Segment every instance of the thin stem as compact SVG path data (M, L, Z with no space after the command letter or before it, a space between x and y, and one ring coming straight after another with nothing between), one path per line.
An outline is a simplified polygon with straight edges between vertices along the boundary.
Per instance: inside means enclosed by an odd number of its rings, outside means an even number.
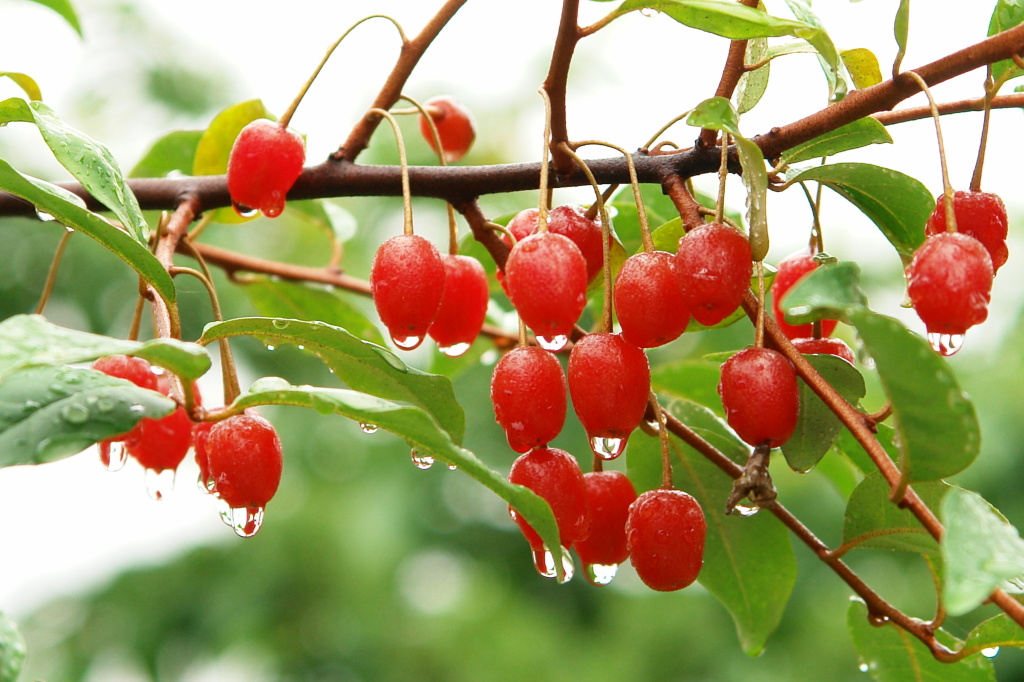
M551 153L552 125L551 121L552 115L552 103L546 89L542 88L539 91L543 99L545 111L544 143L541 160L539 184L538 220L537 233L546 233L548 229L549 191L549 168Z
M38 304L34 312L38 315L43 312L54 288L58 271L65 251L70 238L74 232L65 229L62 234L55 251Z
M755 347L761 348L764 344L765 306L765 282L763 261L756 261L757 270L758 284L757 299L758 307L755 328Z
M146 299L144 295L140 292L140 294L137 298L136 305L133 315L132 321L127 338L130 340L138 340L143 312Z
M976 163L972 176L970 184L970 190L974 192L980 192L982 175L990 128L992 96L995 94L992 89L995 85L992 79L991 64L988 69L986 80L984 85L985 89L982 129Z
M395 118L389 112L379 109L370 109L371 113L378 114L387 120L391 126L397 143L400 161L403 205L403 231L405 235L414 235L411 189L406 149L400 128Z
M591 145L604 146L615 150L622 154L626 161L631 186L637 211L641 235L645 251L654 251L655 247L650 232L649 222L645 206L643 202L640 190L640 184L638 180L635 166L632 156L623 148L607 142L596 140L588 140L575 143L575 148ZM599 193L599 201L604 200Z
M665 489L674 489L674 483L671 461L669 433L666 418L664 411L661 407L657 396L652 389L649 396L649 405L655 415L658 425L658 433L661 449L662 477L661 487Z
M939 153L944 194L946 224L948 232L956 232L957 228L954 207L954 192L949 177L944 144L941 128L941 118L929 87L922 77L913 71L907 71L906 74L916 81L928 99L935 127Z
M719 176L719 186L716 204L715 218L715 222L721 223L724 215L724 208L726 189L726 183L728 175L728 134L723 131L721 137L720 162L718 174Z
M704 208L697 202L684 180L679 175L670 175L662 184L663 190L673 202L687 232L705 223L702 212Z

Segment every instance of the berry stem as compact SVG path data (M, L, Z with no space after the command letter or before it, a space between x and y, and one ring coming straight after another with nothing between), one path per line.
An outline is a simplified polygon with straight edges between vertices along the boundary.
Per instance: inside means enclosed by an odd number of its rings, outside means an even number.
M645 252L656 250L650 232L648 216L641 196L640 185L632 156L623 148L607 142L596 140L588 140L575 144L576 148L588 145L596 145L610 148L622 154L626 162L637 212L641 235ZM603 227L608 221L603 220Z
M133 315L127 339L131 340L137 340L139 335L140 327L146 299L141 293L137 296L136 305Z
M984 88L985 93L983 99L984 103L983 118L980 142L975 166L970 183L970 191L981 192L981 181L990 126L992 97L995 93L995 84L992 78L991 64L988 68Z
M38 315L42 314L53 291L62 258L70 238L74 231L70 231L65 229L59 241L54 254L39 301L34 312Z
M755 328L755 347L762 347L764 343L765 313L765 282L763 261L756 261L758 281L757 303L758 307Z
M382 109L372 108L367 114L375 114L386 118L391 126L396 139L400 160L403 206L403 232L407 235L414 235L410 182L407 155L401 130L395 118L388 112Z
M721 223L723 220L726 189L726 183L728 175L728 141L729 137L727 133L723 131L721 137L720 160L720 164L718 173L719 177L719 186L715 214L715 222Z
M928 99L930 109L935 126L940 160L944 197L947 232L956 232L957 228L954 207L954 191L950 183L945 150L941 127L940 115L933 97L927 84L921 76L913 71L906 71L905 73L915 80Z
M670 451L669 433L665 414L661 407L656 394L651 390L649 398L649 405L654 413L659 425L658 432L661 450L662 472L662 480L661 487L665 489L674 489Z
M542 87L539 91L543 99L545 111L544 142L541 160L539 184L538 221L536 232L541 233L548 233L548 214L550 199L548 191L549 183L550 143L552 132L552 107L550 98L546 90Z

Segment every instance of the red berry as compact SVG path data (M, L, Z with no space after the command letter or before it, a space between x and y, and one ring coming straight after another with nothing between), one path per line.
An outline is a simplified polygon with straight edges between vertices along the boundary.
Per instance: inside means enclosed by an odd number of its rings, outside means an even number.
M144 418L130 437L126 438L127 451L145 468L157 472L177 469L192 445L192 435L193 423L184 408L179 406L171 414L159 419ZM157 375L157 390L164 395L170 395L170 375L165 372ZM196 404L200 403L200 398L197 388L193 385Z
M513 464L509 476L509 482L527 487L548 502L556 519L562 545L569 547L588 536L591 528L591 517L583 475L576 460L565 451L553 448L542 447L533 449L517 458ZM533 550L539 552L546 549L540 537L521 515L510 509L512 515Z
M127 380L142 388L157 390L157 378L150 363L144 359L122 355L114 355L100 358L92 363L92 368L110 376ZM104 439L99 445L101 463L109 469L114 470L119 469L125 461L124 441L138 442L141 424L137 424L132 430L120 436ZM117 454L112 457L112 444L116 444Z
M631 481L623 473L616 471L588 472L584 477L592 519L592 527L590 535L586 539L576 543L575 548L580 559L585 565L608 567L622 563L629 556L626 534L626 524L630 506L638 496Z
M566 412L566 382L560 363L553 355L538 347L521 347L512 350L500 359L495 367L491 383L491 397L497 421L505 431L510 446L515 452L523 453L535 447L544 446L558 435L563 426Z
M199 484L201 489L207 492L214 492L214 482L210 474L209 467L209 458L207 445L210 431L216 422L202 421L194 425L192 431L193 448L195 460L200 471L199 478Z
M206 444L209 472L214 481L216 492L230 508L264 507L277 491L281 476L283 463L281 443L272 424L255 412L250 410L240 415L233 416L215 424L210 428Z
M579 249L586 262L587 280L592 280L601 269L603 264L602 237L602 228L599 220L587 218L585 208L573 205L562 205L550 210L548 217L548 231L568 237ZM539 211L535 208L529 208L520 212L508 223L507 227L518 241L536 232Z
M427 332L446 356L457 357L466 351L479 334L485 320L489 298L489 287L485 271L479 261L467 256L447 255L442 258L445 272L443 291L436 317Z
M626 528L627 544L631 562L642 581L653 590L672 591L687 587L696 580L702 567L706 532L706 522L700 504L691 496L679 490L655 489L643 493L630 506Z
M855 356L852 350L846 342L841 339L832 337L824 337L822 338L799 338L792 341L797 350L804 354L828 354L836 356L845 360L854 366L855 362Z
M742 440L753 446L765 445L777 447L789 439L795 429L799 413L799 391L796 372L788 360L780 352L762 347L742 349L723 364L718 389L725 410L727 422Z
M811 337L813 333L813 325L809 323L800 325L792 325L786 322L781 307L781 303L789 290L818 267L818 263L808 249L791 254L783 259L778 266L777 273L771 287L773 314L776 322L785 335L791 339ZM821 335L826 337L831 335L836 325L836 320L821 320Z
M918 248L906 270L908 293L914 307L930 335L954 337L963 335L967 329L985 320L994 275L990 256L984 246L976 239L963 233L942 232L926 239L924 244Z
M979 191L955 191L954 196L954 213L957 225L957 231L975 238L986 248L991 258L994 274L1006 261L1009 255L1006 243L1008 231L1008 223L1005 205L998 195ZM931 236L947 231L944 194L937 198L936 206L926 224L926 234Z
M574 409L590 440L593 452L604 459L613 459L621 453L631 432L638 426L646 410L650 392L650 371L646 354L640 349L624 340L620 335L600 333L586 335L574 345L568 363L568 384Z
M475 123L469 110L452 96L439 96L426 101L424 105L435 125L444 151L444 158L447 163L458 161L467 153L475 138ZM421 133L434 152L438 151L430 126L426 118L420 115L419 124Z
M438 312L444 290L445 266L439 253L432 243L420 236L403 234L386 240L377 251L371 267L370 283L375 305L382 323L387 327L394 343L401 349L410 350L419 346Z
M717 223L708 223L688 232L680 241L677 259L683 290L683 295L692 316L702 325L712 326L724 320L739 306L750 286L750 279L753 273L751 249L747 238L730 226Z
M675 256L662 250L636 254L627 259L618 273L614 288L614 305L622 331L623 339L644 349L663 345L679 337L687 327L690 317L683 294Z
M564 344L564 338L570 334L586 303L587 278L585 261L577 247L566 237L549 232L531 235L516 244L510 253L505 265L505 281L513 304L524 322L549 348L556 350Z
M299 134L267 119L258 119L251 122L242 129L235 141L230 153L227 171L228 190L233 203L240 214L244 215L252 210L258 210L270 218L280 215L284 208L287 194L302 171L305 158L304 141Z

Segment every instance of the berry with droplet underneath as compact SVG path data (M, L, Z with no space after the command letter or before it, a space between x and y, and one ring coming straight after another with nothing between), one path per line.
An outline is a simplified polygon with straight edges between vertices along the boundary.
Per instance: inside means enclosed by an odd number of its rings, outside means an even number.
M1001 198L996 194L979 191L955 191L954 196L954 214L957 225L957 231L977 239L989 252L994 274L1008 260L1008 250L1006 242L1008 233L1008 220L1005 206ZM936 206L926 224L926 234L932 236L947 231L944 194L936 199Z
M587 278L585 261L576 245L566 237L550 232L530 235L517 243L510 252L505 265L505 282L512 302L524 323L538 336L550 339L570 334L586 303Z
M445 267L440 255L432 243L420 236L403 234L388 239L378 248L371 267L370 278L371 291L379 317L388 330L392 339L399 348L410 350L420 345L437 314L444 290Z
M444 158L447 163L452 163L462 158L469 150L475 139L475 124L472 114L463 104L453 97L445 95L432 98L425 102L424 106L434 123L444 152ZM428 120L421 114L419 118L419 127L422 135L434 152L438 151Z
M789 324L784 318L781 305L787 292L795 285L806 277L819 266L810 250L805 249L789 255L779 263L776 275L770 290L772 297L772 308L775 321L786 336L791 339L811 337L813 333L813 324L809 323L798 325ZM837 323L836 320L827 320L821 320L821 335L826 337L831 335Z
M978 240L964 233L942 232L926 239L923 245L918 248L906 270L909 296L918 315L924 323L929 334L952 335L963 335L967 329L987 319L993 275L992 262L987 250Z
M706 521L699 503L691 496L679 490L655 489L643 493L630 505L626 527L627 545L631 562L642 581L653 590L672 591L687 587L696 580L702 568L706 533Z
M248 410L242 414L230 417L213 425L210 429L206 443L209 473L214 483L216 493L230 508L264 507L276 493L281 477L283 464L281 443L272 424L253 410Z
M150 363L144 359L125 355L112 355L97 359L92 365L92 369L102 372L110 376L127 380L140 387L151 390L157 390L157 378ZM100 458L103 465L109 468L119 468L123 461L111 462L111 444L138 440L140 425L136 424L131 431L119 436L105 439L99 443Z
M143 468L158 472L166 470L176 470L185 457L192 444L192 435L193 423L184 408L179 406L170 414L159 419L144 418L140 422L135 432L136 437L126 438L127 452L136 459ZM157 382L157 390L164 395L170 395L171 377L169 373L163 372L156 376ZM193 384L195 404L201 404L201 398L197 386Z
M459 255L447 255L442 258L445 272L443 291L436 317L428 329L428 333L446 355L459 355L470 346L479 334L485 320L489 298L489 287L485 271L479 261L472 257Z
M623 339L641 348L661 346L679 337L685 330L689 322L690 316L683 294L675 255L662 251L652 251L633 255L624 262L617 276L614 287L614 306L621 328Z
M305 148L303 139L299 134L267 119L256 119L243 128L233 144L228 161L227 174L228 190L236 210L243 215L252 210L260 210L265 216L273 218L281 214L284 208L287 194L301 173L305 159Z
M730 226L718 223L709 223L691 230L680 240L677 258L685 301L692 317L704 326L712 326L726 319L740 304L749 288L753 270L751 247L746 237Z
M558 435L563 426L566 412L566 380L560 363L552 354L538 347L517 347L502 357L495 366L491 383L491 397L497 421L505 431L510 446L515 452L523 453L535 447L544 446Z
M751 347L740 351L723 363L718 389L725 411L727 422L742 440L751 445L777 447L787 441L794 432L799 414L799 389L795 370L790 362L778 351L762 347Z
M541 447L533 449L517 458L513 464L508 479L512 483L525 486L549 503L555 518L562 545L567 548L589 536L591 525L591 516L583 474L576 460L569 453L555 448ZM510 512L533 550L537 552L545 550L544 543L536 532L522 516L510 507Z
M627 547L626 526L630 505L637 499L637 493L630 479L623 473L616 471L587 472L584 477L592 520L591 534L585 539L576 543L575 548L580 560L586 565L613 566L621 563L628 558L629 552Z

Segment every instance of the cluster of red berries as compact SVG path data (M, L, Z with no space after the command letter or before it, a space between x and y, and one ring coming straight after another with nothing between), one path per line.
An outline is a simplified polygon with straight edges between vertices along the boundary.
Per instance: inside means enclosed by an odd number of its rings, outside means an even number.
M101 460L108 468L118 469L129 454L147 471L147 480L157 482L168 472L172 484L174 473L192 447L199 467L201 489L217 496L224 504L221 518L241 536L249 537L259 530L266 505L276 492L282 472L282 449L275 430L269 422L252 410L217 422L193 422L183 407L179 406L171 414L159 419L143 418L130 432L103 441L100 445ZM94 361L93 368L108 375L129 381L140 387L169 395L171 377L165 370L154 368L144 359L115 354ZM155 484L146 486L156 499L162 498L167 491ZM193 385L197 405L200 396Z

